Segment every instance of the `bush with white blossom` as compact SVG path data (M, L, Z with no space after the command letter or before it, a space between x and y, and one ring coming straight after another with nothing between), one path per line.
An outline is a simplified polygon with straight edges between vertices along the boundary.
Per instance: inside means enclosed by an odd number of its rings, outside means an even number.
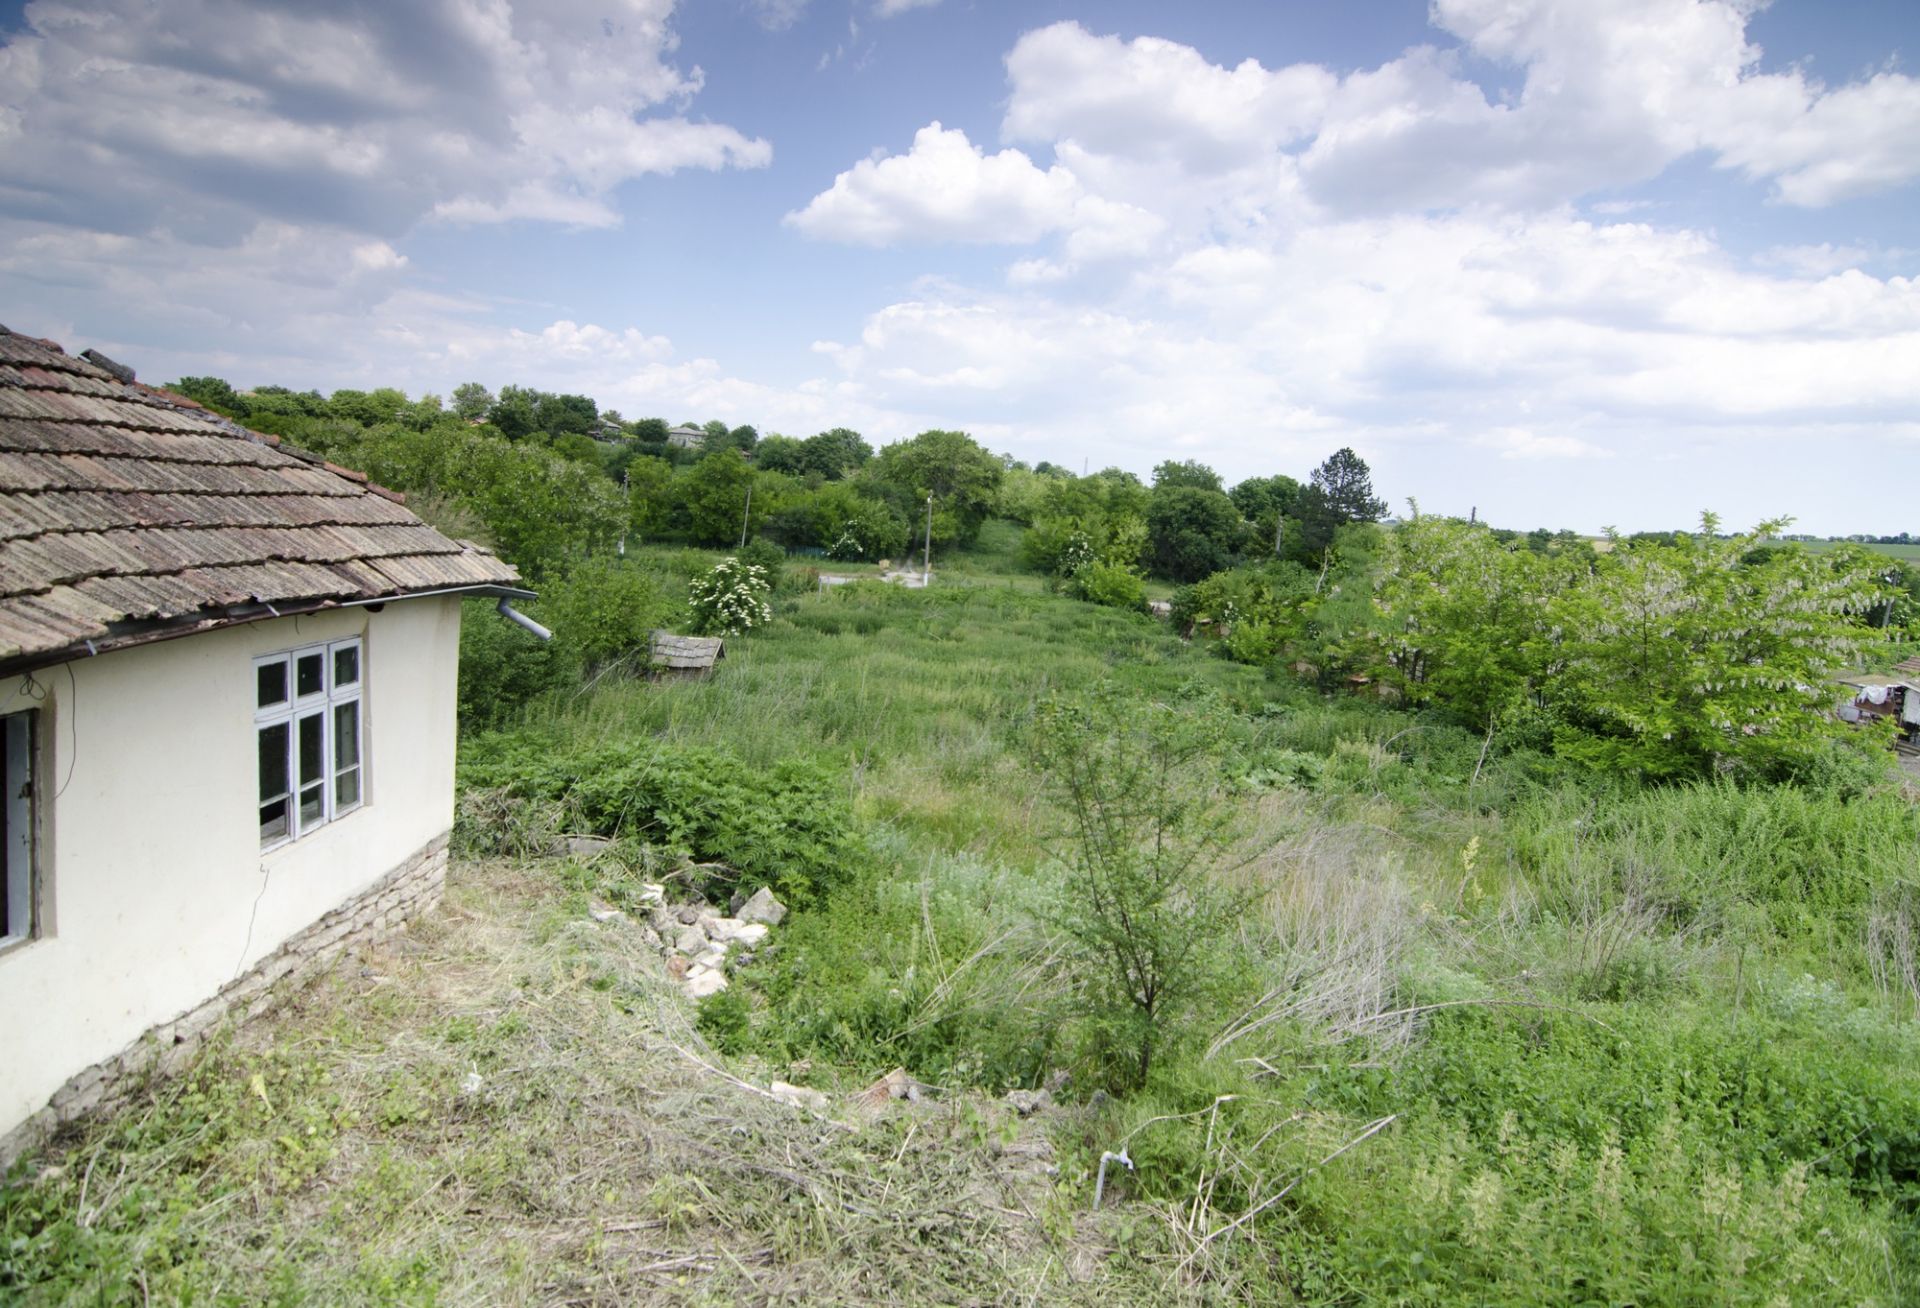
M771 589L765 568L730 557L721 561L704 577L695 578L690 584L689 597L695 631L701 634L739 635L771 620L772 612L766 597Z

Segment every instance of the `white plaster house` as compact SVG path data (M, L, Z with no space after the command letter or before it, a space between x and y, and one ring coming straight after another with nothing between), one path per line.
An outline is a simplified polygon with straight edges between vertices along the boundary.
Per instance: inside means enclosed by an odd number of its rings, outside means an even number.
M126 1096L144 1069L177 1067L224 1013L256 1011L357 939L395 926L439 897L452 818L457 661L462 596L525 597L511 568L485 550L441 536L368 479L249 432L181 398L137 384L124 368L0 329L0 862L0 1166L79 1113Z

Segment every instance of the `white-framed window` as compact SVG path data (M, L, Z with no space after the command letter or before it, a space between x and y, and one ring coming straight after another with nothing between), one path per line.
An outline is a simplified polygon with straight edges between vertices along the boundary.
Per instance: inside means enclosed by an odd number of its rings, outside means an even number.
M296 839L363 804L366 774L362 703L364 664L362 640L354 638L289 651L254 659L256 697L255 726L258 747L260 844L264 850Z
M35 740L38 710L27 710L0 717L0 862L4 867L4 894L0 894L0 949L38 935L35 815L37 804Z

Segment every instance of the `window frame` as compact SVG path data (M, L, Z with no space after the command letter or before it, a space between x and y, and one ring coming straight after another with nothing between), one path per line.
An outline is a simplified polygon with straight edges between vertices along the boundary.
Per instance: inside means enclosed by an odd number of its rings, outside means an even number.
M253 722L257 756L256 812L262 853L287 846L364 807L368 799L365 701L366 665L364 637L355 636L332 641L316 642L256 657L251 662L255 700ZM285 741L277 746L279 779L286 789L267 795L268 733L283 729ZM279 698L262 706L264 670L280 667ZM300 681L303 661L314 658L319 664L318 688L302 692ZM273 805L283 806L279 829L270 835L266 812ZM341 681L340 655L352 653L353 681ZM348 737L341 727L351 724L352 759L343 761L341 751ZM317 772L301 748L311 740L317 743ZM353 798L342 803L343 787L350 781Z
M42 936L39 830L40 809L39 772L40 711L36 708L0 715L0 805L4 805L4 848L0 848L0 930L0 952L7 952ZM8 784L17 772L24 778L21 787Z

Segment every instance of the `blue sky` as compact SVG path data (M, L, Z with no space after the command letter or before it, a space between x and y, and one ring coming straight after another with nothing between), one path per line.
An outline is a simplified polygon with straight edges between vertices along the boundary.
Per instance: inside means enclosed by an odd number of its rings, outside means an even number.
M583 391L630 417L717 418L797 435L846 424L883 443L932 426L959 427L1020 458L1147 470L1163 457L1200 458L1229 477L1305 472L1341 444L1360 450L1389 499L1524 527L1676 527L1711 507L1737 525L1787 513L1815 533L1920 530L1910 486L1920 471L1920 10L1910 2L1671 0L1186 4L867 0L419 0L45 0L0 12L0 322L122 358L150 380L213 372L237 383L446 391L465 379Z

